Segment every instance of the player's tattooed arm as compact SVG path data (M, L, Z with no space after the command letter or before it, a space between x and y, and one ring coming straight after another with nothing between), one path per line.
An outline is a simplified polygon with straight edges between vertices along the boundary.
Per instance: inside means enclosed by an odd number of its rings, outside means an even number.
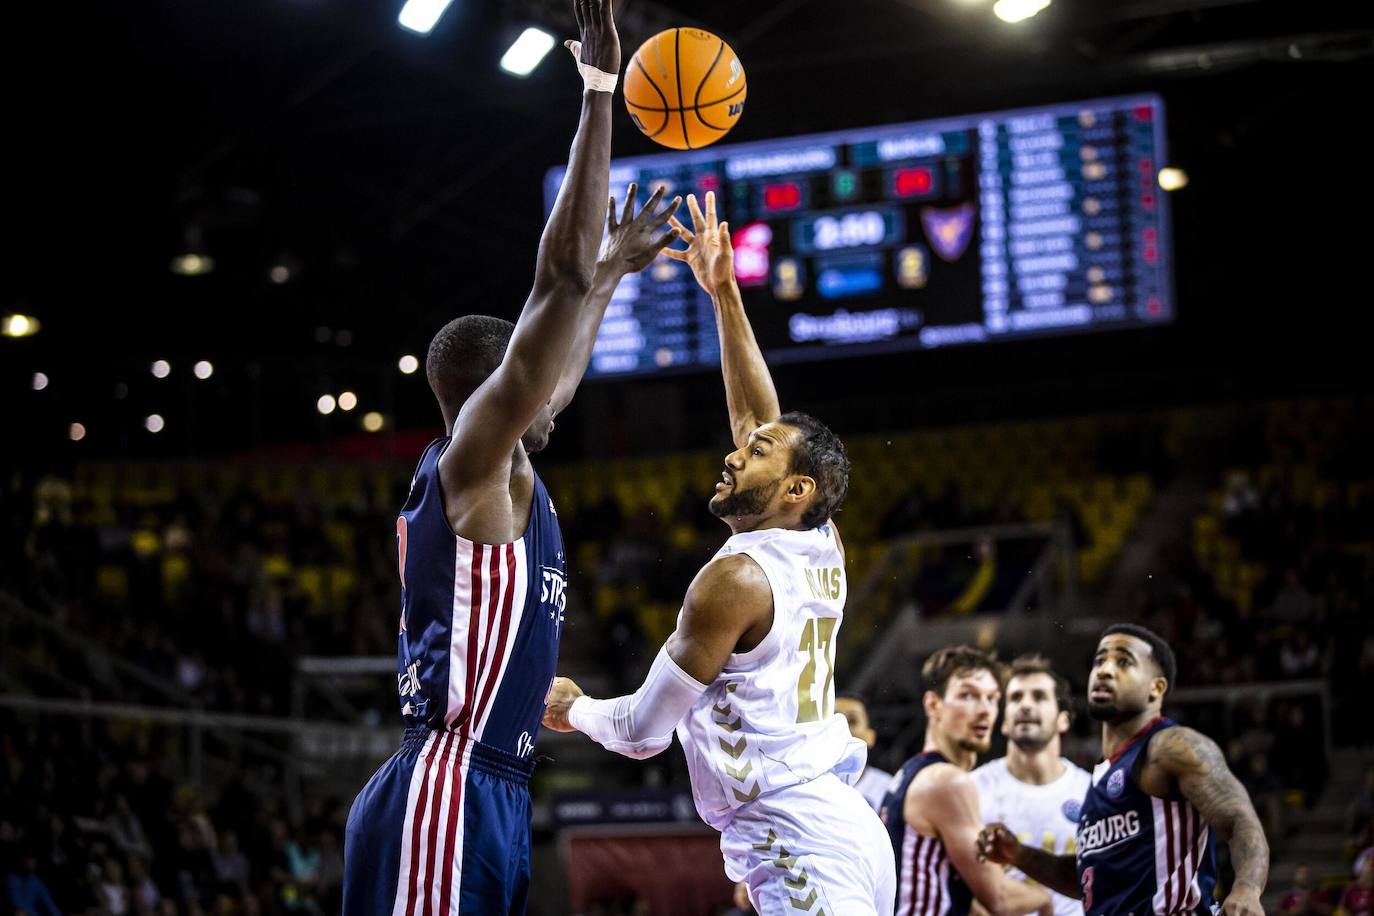
M744 447L751 432L759 426L776 420L781 412L774 384L745 311L733 268L733 252L728 223L718 221L714 192L707 192L705 213L701 210L693 194L686 198L693 222L691 231L675 219L671 223L688 243L687 250L666 249L665 254L690 266L699 284L712 298L721 348L723 373L733 438L737 447Z
M1268 876L1269 848L1262 827L1245 789L1230 771L1222 753L1214 741L1191 728L1177 727L1161 731L1150 741L1148 765L1169 775L1185 798L1196 808L1207 823L1228 843L1236 881L1222 906L1222 912L1231 916L1260 916L1260 898Z
M991 823L982 828L977 839L978 858L1001 865L1009 865L1019 869L1033 880L1067 897L1080 900L1082 895L1074 857L1053 854L1021 843L1007 827L1000 823Z
M645 269L664 247L679 237L677 230L672 229L660 236L654 237L681 205L681 197L675 197L666 207L660 208L666 189L660 185L637 215L634 211L637 185L631 182L627 190L623 210L618 213L617 199L613 196L609 200L607 221L608 237L604 253L596 265L590 290L584 301L573 345L551 404L554 415L560 413L571 401L585 373L605 311L623 277Z

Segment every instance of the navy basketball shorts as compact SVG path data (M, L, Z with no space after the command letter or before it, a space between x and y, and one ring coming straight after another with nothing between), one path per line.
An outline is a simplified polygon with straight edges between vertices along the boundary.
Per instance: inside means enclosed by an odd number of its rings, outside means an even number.
M401 748L373 775L356 799L348 817L345 844L344 916L457 916L461 914L524 914L526 907L530 873L530 800L528 785L533 763L458 734L419 727L407 729Z

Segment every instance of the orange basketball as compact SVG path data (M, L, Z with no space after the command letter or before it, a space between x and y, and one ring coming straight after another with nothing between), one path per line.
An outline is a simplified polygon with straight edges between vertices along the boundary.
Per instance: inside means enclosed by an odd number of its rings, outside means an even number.
M665 30L644 42L631 59L624 78L625 100L632 120L646 136L665 146L675 149L697 149L714 143L729 132L743 112L747 87L743 68L733 50L719 37L700 29L678 28Z

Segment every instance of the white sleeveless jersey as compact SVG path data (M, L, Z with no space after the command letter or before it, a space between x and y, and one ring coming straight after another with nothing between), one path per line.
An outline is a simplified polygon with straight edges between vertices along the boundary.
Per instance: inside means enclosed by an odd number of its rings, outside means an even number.
M675 730L686 754L696 807L704 822L721 831L730 823L738 809L762 795L833 772L851 786L864 767L867 751L863 742L851 737L844 716L834 713L834 652L847 592L843 560L832 525L806 530L770 529L733 535L715 556L748 555L764 571L773 592L773 623L766 637L749 652L730 655L722 671Z
M987 762L971 773L978 791L981 818L984 823L999 821L1007 825L1022 843L1059 855L1073 855L1076 851L1076 829L1083 802L1091 782L1091 775L1068 760L1062 760L1066 770L1057 780L1044 785L1033 785L1022 782L1009 772L1006 757ZM1082 916L1082 902L1051 891L1056 916ZM1011 870L1016 877L1025 879L1019 871Z

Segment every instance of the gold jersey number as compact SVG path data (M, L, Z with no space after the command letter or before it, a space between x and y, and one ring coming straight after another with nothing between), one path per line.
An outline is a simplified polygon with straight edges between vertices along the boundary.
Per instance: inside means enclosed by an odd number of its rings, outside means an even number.
M804 623L798 649L807 660L801 672L797 686L798 713L796 723L814 722L834 715L834 634L839 618L825 617L813 617ZM819 670L824 665L823 679L818 688Z

